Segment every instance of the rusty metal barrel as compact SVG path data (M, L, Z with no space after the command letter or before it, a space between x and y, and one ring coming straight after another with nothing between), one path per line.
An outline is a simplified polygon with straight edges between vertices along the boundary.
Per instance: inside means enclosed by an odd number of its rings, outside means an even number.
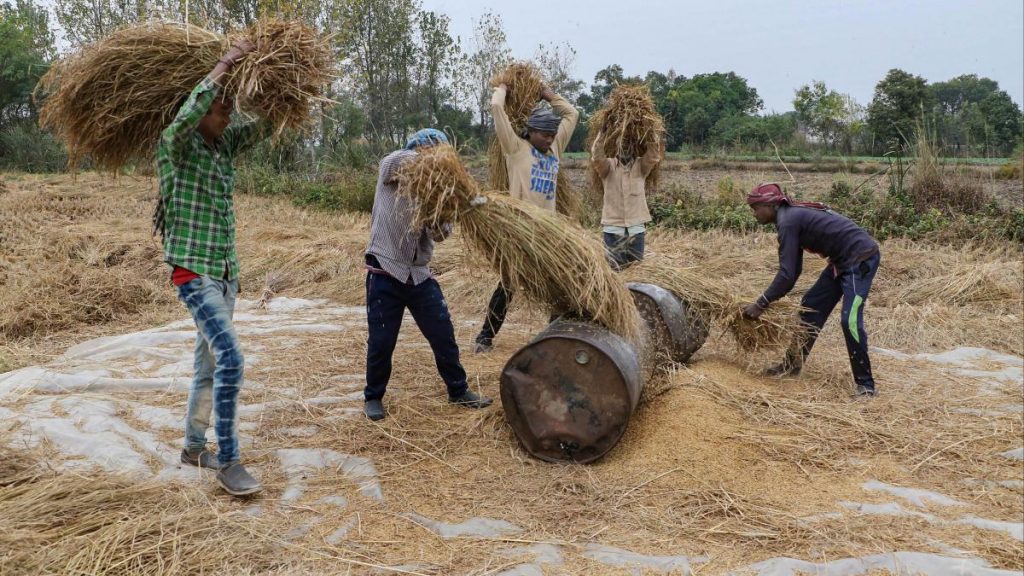
M679 299L671 292L654 284L638 283L626 284L631 292L638 310L649 330L647 349L656 356L651 360L660 367L671 362L685 363L704 344L709 333L709 325L706 319L684 301Z
M500 380L501 399L506 418L525 449L532 455L546 461L587 463L598 459L610 450L623 435L631 415L639 401L644 384L636 349L622 338L594 324L557 319L509 359L502 372Z

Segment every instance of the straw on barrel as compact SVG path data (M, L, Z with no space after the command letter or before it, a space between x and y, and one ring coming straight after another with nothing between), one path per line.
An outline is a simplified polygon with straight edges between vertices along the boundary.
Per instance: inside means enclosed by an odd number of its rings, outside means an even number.
M605 259L604 249L598 241L577 225L556 214L500 194L483 195L460 161L455 150L446 144L422 150L402 167L399 174L399 191L417 201L416 226L458 222L466 245L476 254L483 257L500 275L506 285L523 292L533 301L547 304L557 311L594 322L631 341L639 341L641 321L629 292Z
M231 39L193 25L163 22L126 27L55 64L40 82L35 95L41 102L40 125L54 132L68 146L70 163L74 167L87 155L98 168L115 170L135 162L149 162L162 130L170 123L183 101L204 76L210 72L231 43ZM297 21L261 20L238 35L254 43L255 49L228 74L223 92L234 97L240 109L265 117L274 127L276 133L305 124L309 118L311 104L322 97L322 87L334 75L330 45L312 28Z
M799 306L788 300L781 300L774 303L756 320L742 316L741 307L755 298L737 293L732 286L697 266L684 267L668 259L652 255L624 270L621 275L626 282L644 282L658 285L668 290L704 315L728 329L742 349L750 351L788 347L802 331L799 319Z

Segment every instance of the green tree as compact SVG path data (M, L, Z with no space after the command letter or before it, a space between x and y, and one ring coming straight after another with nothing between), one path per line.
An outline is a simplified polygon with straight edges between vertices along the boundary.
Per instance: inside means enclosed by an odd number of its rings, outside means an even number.
M72 46L77 47L94 42L108 35L119 27L145 20L152 13L150 4L145 0L56 0L55 7L56 18Z
M915 125L922 120L925 112L931 108L932 97L928 90L926 79L898 69L892 69L876 86L872 102L868 106L868 125L874 135L876 149L898 147L903 148L907 142L913 142Z
M474 24L474 52L469 58L469 75L473 88L476 107L479 119L480 137L482 141L493 123L490 113L491 84L490 79L512 59L501 17L493 12L485 11Z
M676 79L674 87L670 88L665 96L664 112L670 148L675 148L685 142L702 146L707 140L714 125L727 116L754 114L764 106L756 90L748 85L746 80L732 72L700 74L688 79Z
M53 34L50 30L48 14L45 8L29 0L17 0L14 4L7 2L0 5L0 125L14 118L34 115L31 93L38 80L46 71L55 54Z
M799 120L805 127L809 135L821 140L828 148L832 147L844 129L846 117L845 103L843 95L833 90L828 89L823 81L814 80L810 85L804 85L796 90L793 105Z
M397 142L405 139L408 132L409 117L408 96L412 83L411 75L417 60L417 52L413 36L420 5L414 0L350 0L340 7L338 39L341 52L348 55L348 71L358 87L360 99L367 114L371 139L380 142Z

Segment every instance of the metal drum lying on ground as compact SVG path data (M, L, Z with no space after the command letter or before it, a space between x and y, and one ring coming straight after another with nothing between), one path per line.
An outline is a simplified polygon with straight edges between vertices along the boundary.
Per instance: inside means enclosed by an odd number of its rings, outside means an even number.
M542 460L585 463L599 459L621 439L631 415L639 401L643 383L637 351L626 341L602 327L582 322L557 320L511 357L503 369L500 380L500 390L503 408L508 421L527 452Z
M709 324L699 313L671 292L656 285L643 283L630 283L626 285L631 292L637 307L649 330L648 351L655 356L648 361L654 362L656 367L664 366L670 362L685 363L704 344L709 333Z

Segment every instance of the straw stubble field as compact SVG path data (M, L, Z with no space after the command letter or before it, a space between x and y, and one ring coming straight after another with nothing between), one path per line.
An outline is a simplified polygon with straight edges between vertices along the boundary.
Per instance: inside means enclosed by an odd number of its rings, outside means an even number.
M389 419L373 425L357 415L365 349L362 254L369 225L366 216L309 213L276 199L241 197L237 201L244 300L270 300L266 312L251 302L241 323L263 321L268 326L242 333L248 357L244 452L267 485L263 496L242 502L219 493L211 478L178 470L170 480L153 478L176 453L149 455L151 473L129 479L80 467L65 471L59 441L27 442L23 424L43 401L54 418L68 418L87 435L90 424L75 401L110 406L114 417L173 451L181 432L149 423L139 405L181 418L186 394L180 391L68 394L25 392L3 399L6 442L0 465L0 573L192 573L222 569L229 573L371 573L385 566L419 574L591 574L760 572L755 563L785 557L816 563L897 553L931 553L930 560L966 555L1007 571L1024 569L1020 524L1024 509L1021 460L1006 456L1021 445L1022 270L1019 250L986 246L955 249L894 241L883 244L883 261L867 313L881 395L868 403L850 400L843 338L832 320L800 379L770 380L755 374L774 354L741 352L719 328L689 366L677 367L658 396L641 403L621 444L593 466L552 465L533 460L518 447L498 407L475 413L446 405L429 349L410 322L403 329L388 397ZM79 177L4 175L0 199L0 334L0 371L68 360L65 349L91 338L153 328L186 319L169 286L148 224L156 185L149 179L109 180L85 173ZM651 254L693 264L711 263L718 280L756 291L773 274L775 249L772 236L657 232L648 240ZM496 277L465 269L458 237L440 246L434 263L466 351ZM490 355L463 358L473 386L494 397L503 361L545 325L546 312L519 305ZM272 315L274 298L326 298L330 301L286 321ZM316 450L325 463L290 475L286 462L301 450ZM361 462L371 462L381 499L352 474ZM798 291L807 289L821 263L809 256ZM964 352L933 356L965 346L1002 354ZM184 341L173 350L187 358L191 345ZM148 375L142 362L125 369Z

